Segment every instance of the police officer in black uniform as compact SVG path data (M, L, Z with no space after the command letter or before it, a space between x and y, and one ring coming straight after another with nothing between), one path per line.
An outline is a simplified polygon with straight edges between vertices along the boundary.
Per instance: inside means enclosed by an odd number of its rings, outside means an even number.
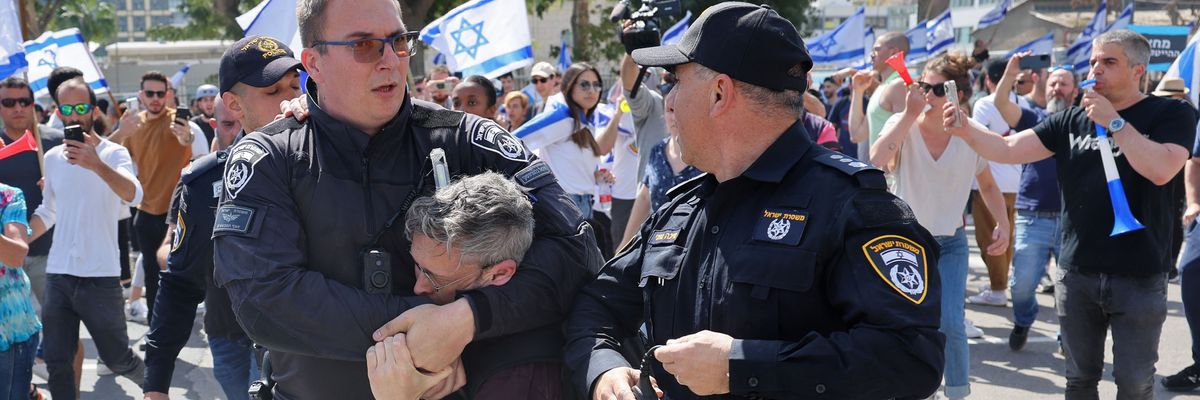
M640 65L673 67L679 81L666 100L670 124L677 128L684 160L708 173L672 189L672 200L644 223L637 238L603 269L599 277L583 289L568 320L567 365L580 392L592 399L654 398L646 381L652 376L669 399L716 398L877 399L926 397L936 391L942 375L944 338L939 332L938 245L903 202L887 192L882 172L854 159L813 144L798 119L811 60L795 27L769 7L728 1L708 8L685 33L680 44L635 50L631 55ZM652 349L640 372L621 356L622 342L636 335L643 323Z
M390 0L300 2L298 16L305 48L301 58L309 74L307 120L283 119L246 136L229 153L214 231L215 281L227 289L240 324L255 342L268 348L276 399L371 399L364 355L382 337L375 332L395 317L406 321L406 339L417 367L430 371L445 370L470 341L497 337L563 322L578 289L595 274L602 262L593 235L544 163L537 162L520 142L493 122L412 99L405 89L409 53L418 32L406 32L397 2ZM436 188L430 154L436 147L444 150L450 175L468 175L490 170L509 175L530 191L536 223L534 241L514 278L507 285L464 292L457 301L438 307L412 292L416 272L402 230L404 212L413 199Z
M208 154L194 161L184 171L175 191L167 221L170 228L164 246L168 247L167 263L168 271L160 275L160 291L155 300L155 313L147 339L146 360L147 369L143 389L149 399L166 399L177 357L190 336L197 305L206 301L205 326L210 342L219 340L245 349L243 362L249 365L252 353L251 343L235 320L226 291L213 285L213 250L212 231L228 152L223 150ZM221 91L231 101L221 106L226 108L224 118L235 117L245 130L256 131L265 121L254 120L251 116L275 115L279 101L293 98L301 94L292 86L298 79L298 71L302 66L289 49L276 39L264 36L249 36L238 41L226 50L221 60L219 74ZM224 388L228 398L245 398L252 371L225 364L226 359L214 358L214 372L219 375L227 371L248 374L240 379L242 386L235 388ZM220 143L232 143L237 139L222 131ZM227 106L237 108L236 113Z

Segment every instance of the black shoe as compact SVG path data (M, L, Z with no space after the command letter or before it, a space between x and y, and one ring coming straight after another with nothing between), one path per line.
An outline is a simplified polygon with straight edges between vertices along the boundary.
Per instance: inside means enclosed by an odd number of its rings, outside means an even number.
M1192 365L1173 375L1164 378L1160 381L1162 385L1166 390L1180 392L1193 390L1200 387L1200 368L1196 365Z
M1009 346L1012 351L1021 351L1027 342L1030 327L1015 326L1009 336Z

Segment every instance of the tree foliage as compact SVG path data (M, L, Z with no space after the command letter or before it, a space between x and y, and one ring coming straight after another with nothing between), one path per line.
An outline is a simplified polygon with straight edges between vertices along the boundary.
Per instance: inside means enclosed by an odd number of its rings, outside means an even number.
M251 1L243 2L239 0L183 0L179 10L188 16L188 23L182 26L168 25L161 25L150 27L147 31L147 36L152 39L162 40L217 39L240 39L243 35L243 31L236 21L236 17L255 5Z

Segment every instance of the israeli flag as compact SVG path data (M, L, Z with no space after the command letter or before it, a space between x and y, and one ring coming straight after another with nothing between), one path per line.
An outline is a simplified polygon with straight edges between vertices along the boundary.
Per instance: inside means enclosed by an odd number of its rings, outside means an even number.
M683 33L690 27L690 21L692 17L692 13L688 10L683 18L664 32L661 41L663 45L675 45L682 39Z
M926 45L928 37L926 27L929 21L921 21L912 28L905 32L905 34L909 41L909 45L910 49L905 58L907 63L911 64L920 63L928 58L928 50Z
M77 28L72 28L55 32L45 32L35 40L26 41L23 45L26 52L26 60L28 64L28 78L31 87L37 96L49 95L47 83L50 73L59 66L68 66L76 68L83 72L83 78L97 94L107 93L108 89L107 83L101 71L97 66L87 46L86 42Z
M1126 6L1114 21L1105 28L1105 32L1121 29L1127 29L1132 22L1133 18L1133 11L1134 3L1132 2L1127 6Z
M22 34L19 24L18 12L13 1L0 0L0 79L16 74L27 66L25 50L22 46Z
M573 63L571 55L569 46L564 35L561 41L559 53L557 62L559 71L566 71Z
M1047 55L1052 54L1053 48L1053 32L1048 34L1011 50L1004 58L1009 58L1018 53L1026 51L1031 51L1033 55Z
M1066 58L1070 63L1074 65L1076 73L1082 73L1088 69L1091 50L1091 43L1094 37L1105 31L1106 23L1106 2L1101 2L1090 23L1083 30L1073 44L1068 48Z
M872 64L871 53L876 36L873 27L868 27L864 35L864 52L862 60L859 64L853 67L858 70L863 70L871 68Z
M171 76L170 81L172 86L178 90L182 87L183 82L186 75L190 69L190 64L185 64L181 69Z
M1164 77L1178 77L1182 79L1189 90L1189 96L1193 104L1200 104L1200 47L1200 34L1193 36L1188 44L1178 57L1171 65L1167 71Z
M246 13L239 16L236 20L246 36L262 35L271 37L285 43L298 56L303 47L296 15L296 0L263 0L256 6Z
M977 25L977 29L981 29L1000 23L1005 18L1008 8L1010 8L1012 4L1012 0L1002 0L997 6L981 17Z
M472 0L455 8L445 15L433 21L421 31L421 40L447 55L447 65L452 71L461 72L464 76L480 75L493 80L506 73L532 64L534 60L525 1L521 0Z
M813 39L806 44L814 64L826 65L834 68L852 66L860 63L865 50L865 7L860 7L855 13L834 29Z
M537 151L545 147L565 140L573 134L575 121L572 117L568 105L563 101L557 101L553 98L547 101L546 108L542 113L535 116L529 121L512 132L514 136L521 140L530 151Z
M928 56L932 57L947 51L955 42L954 30L952 23L951 11L948 9L931 22L927 24L927 30L928 40L927 42Z

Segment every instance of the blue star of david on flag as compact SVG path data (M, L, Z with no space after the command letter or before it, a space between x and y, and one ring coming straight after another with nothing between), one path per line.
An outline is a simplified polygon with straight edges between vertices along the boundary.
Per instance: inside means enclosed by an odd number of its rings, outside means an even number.
M489 43L488 39L483 34L483 21L474 24L464 18L461 21L459 29L450 33L455 43L455 47L454 54L458 54L465 53L472 58L476 57L477 52L480 47ZM474 32L475 39L473 44L467 45L463 38L464 33L469 33Z

